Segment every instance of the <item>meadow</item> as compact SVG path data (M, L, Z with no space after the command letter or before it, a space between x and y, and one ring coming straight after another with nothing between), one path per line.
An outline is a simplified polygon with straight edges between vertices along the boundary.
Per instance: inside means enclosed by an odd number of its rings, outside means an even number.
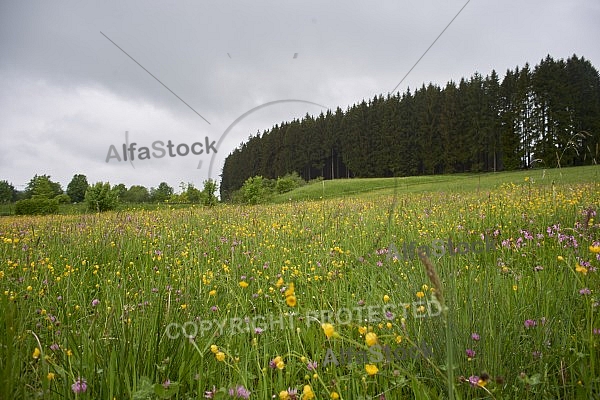
M301 399L583 399L600 398L600 243L598 166L582 169L525 171L482 178L445 176L443 183L427 177L407 181L385 180L359 191L339 189L328 192L330 181L289 194L276 204L122 210L108 213L0 218L0 398L95 399L196 399L200 398ZM478 252L447 248L441 256L395 258L391 244L400 249L404 243L429 243L450 238L453 243L483 243L493 237L494 245ZM405 356L394 358L389 348Z

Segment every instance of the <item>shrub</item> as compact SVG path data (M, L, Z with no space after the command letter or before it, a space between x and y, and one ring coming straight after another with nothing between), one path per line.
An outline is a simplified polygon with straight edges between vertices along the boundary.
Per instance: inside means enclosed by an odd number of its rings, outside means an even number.
M85 200L88 210L99 212L115 209L118 203L118 192L111 189L110 184L108 183L98 182L88 188L85 194Z
M276 192L279 194L285 193L293 190L305 184L305 181L295 172L290 173L292 174L287 174L284 176L277 179L275 187Z
M266 201L269 193L268 187L265 187L265 179L261 176L256 176L247 179L244 183L241 189L244 202L250 204L255 204L262 203Z
M71 202L71 198L68 194L64 193L54 197L54 199L58 201L59 204L70 204Z
M57 199L50 199L42 197L35 196L30 199L26 199L22 200L16 202L15 207L15 214L20 215L43 215L57 213L59 207L59 203Z

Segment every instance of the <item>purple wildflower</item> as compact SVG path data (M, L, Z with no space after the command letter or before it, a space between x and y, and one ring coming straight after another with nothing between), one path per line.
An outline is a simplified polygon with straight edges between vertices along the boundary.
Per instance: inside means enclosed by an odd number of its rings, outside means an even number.
M101 302L97 299L93 299L91 303L92 308L93 307L95 307Z
M537 324L538 323L534 320L528 319L524 322L525 327L528 328L535 327Z
M478 385L480 378L481 377L473 375L468 378L470 384L474 387L478 386Z
M249 399L251 392L242 385L239 385L234 388L229 389L229 394L231 397L238 398Z
M315 371L317 369L318 363L315 361L309 361L307 364L307 369L310 371Z
M591 294L591 292L589 288L584 288L580 290L579 289L579 293L582 295L587 295Z
M87 388L87 384L86 380L79 377L71 386L72 391L76 394L82 393L86 392Z
M477 333L472 333L471 338L476 341L479 341L480 339L480 335Z
M470 349L466 349L466 354L468 358L474 358L476 353L475 352L474 350Z

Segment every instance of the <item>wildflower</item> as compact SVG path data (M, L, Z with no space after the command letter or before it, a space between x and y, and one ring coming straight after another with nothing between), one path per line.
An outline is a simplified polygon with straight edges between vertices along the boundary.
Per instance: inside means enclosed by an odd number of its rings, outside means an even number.
M180 307L183 311L184 310L187 308L187 304L181 304Z
M470 349L466 349L466 354L469 359L470 359L474 358L476 354L474 350Z
M478 386L478 384L480 380L479 376L478 376L473 375L468 378L469 383L474 387Z
M561 256L557 256L557 260L559 261L563 261L565 259Z
M213 344L213 345L210 346L211 352L215 354L219 351L218 348L218 346L217 346Z
M310 385L305 385L303 389L303 394L302 399L305 400L311 400L315 399L315 395Z
M314 361L309 361L307 364L307 369L310 371L315 371L317 369L318 363Z
M93 307L95 307L101 302L97 299L93 299L91 303L92 308Z
M55 378L55 374L53 372L49 372L47 375L47 379L50 381L54 379Z
M290 397L288 391L284 390L279 393L279 399L282 400L289 400Z
M162 386L166 389L170 387L171 383L169 379L167 379L163 382Z
M52 351L56 351L60 349L58 348L60 348L58 344L54 343L50 346L50 348Z
M535 327L537 324L538 323L534 320L529 319L524 322L525 327L528 328Z
M590 252L597 254L600 253L600 245L596 245L594 246L590 245L589 248Z
M589 288L584 288L580 290L579 289L579 293L582 295L587 295L591 294L591 292Z
M586 275L588 271L586 268L578 264L576 264L576 269L575 267L576 272L583 273L581 274Z
M86 380L79 377L71 386L72 391L76 394L82 393L86 392L87 388L87 384Z
M368 375L371 376L372 376L378 373L379 370L378 369L376 365L372 364L366 364L365 367L365 369Z
M331 392L330 397L333 400L338 400L340 397L338 393L334 391L335 392Z
M390 298L387 294L385 296L384 294L383 301L387 303L388 301L389 303Z
M358 326L358 331L360 335L364 335L367 331L367 327L365 326L360 326L359 328Z
M254 333L258 335L262 334L265 331L262 328L258 327L257 327L254 329Z
M216 359L221 362L225 360L225 354L223 352L219 351L215 354Z
M286 297L286 304L290 307L295 307L297 303L297 301L296 296L292 295Z
M328 323L323 323L321 326L327 338L331 338L332 336L336 336L336 332L335 329L332 324Z
M294 295L295 291L294 284L292 281L289 286L284 292L286 297L288 297Z
M36 347L33 352L32 356L34 359L38 359L41 353L40 349Z
M251 393L251 392L242 385L239 385L234 388L229 389L229 395L232 397L239 398L248 399Z
M419 298L423 298L425 295L423 291L420 291L416 293L416 296Z
M378 339L376 334L374 332L370 332L366 334L365 339L366 344L370 347L376 344Z
M477 333L472 333L471 338L476 341L479 341L480 339L480 335Z
M204 397L206 398L210 398L210 399L214 398L215 395L217 390L214 384L212 390L205 391Z
M290 400L297 400L298 398L298 391L296 388L292 388L288 387L287 392L289 397L287 398Z
M218 306L213 306L209 309L213 312L219 311L218 310Z
M283 278L280 277L276 283L276 287L278 288L282 286L284 283L284 282Z
M240 283L239 281L239 286L243 288L249 287L248 286L249 284L247 282L243 281L241 281Z
M209 291L209 295L211 296L215 296L217 292L217 291L213 289L214 290Z
M542 271L544 268L541 266L536 266L535 268L534 266L534 271L537 272Z
M285 367L285 363L284 362L280 356L278 356L269 362L269 367L274 369L276 368L281 370Z

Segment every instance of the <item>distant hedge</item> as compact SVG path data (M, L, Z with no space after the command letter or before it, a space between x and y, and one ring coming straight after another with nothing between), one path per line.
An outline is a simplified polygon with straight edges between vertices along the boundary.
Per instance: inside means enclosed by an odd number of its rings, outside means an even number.
M15 203L15 214L20 215L41 215L57 213L59 208L59 203L57 199L38 198L34 198L21 200Z

